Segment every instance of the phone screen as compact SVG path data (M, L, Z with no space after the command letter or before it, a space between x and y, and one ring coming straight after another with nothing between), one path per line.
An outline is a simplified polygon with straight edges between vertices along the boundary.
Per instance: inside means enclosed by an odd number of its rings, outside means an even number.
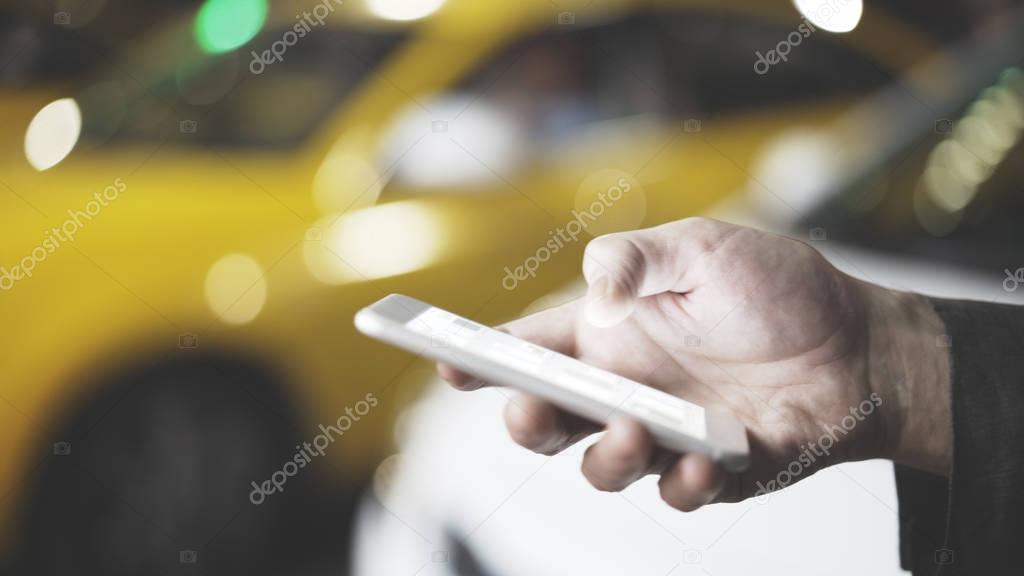
M672 395L584 363L570 357L525 341L476 323L436 307L430 307L406 322L408 329L429 339L432 346L444 347L468 352L511 370L526 373L576 393L599 401L609 408L609 417L616 411L650 419L701 440L706 439L706 417L704 408Z

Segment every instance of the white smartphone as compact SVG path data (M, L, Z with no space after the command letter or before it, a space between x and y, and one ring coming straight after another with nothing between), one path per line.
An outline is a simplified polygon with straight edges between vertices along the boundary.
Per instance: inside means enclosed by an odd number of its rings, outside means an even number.
M567 411L599 423L606 423L613 417L626 416L644 425L659 445L673 452L703 452L731 471L742 471L749 463L749 451L745 427L730 414L705 408L643 384L586 364L575 359L487 327L407 296L392 294L357 312L354 325L364 334L425 357L445 363L492 383L518 389L545 399Z

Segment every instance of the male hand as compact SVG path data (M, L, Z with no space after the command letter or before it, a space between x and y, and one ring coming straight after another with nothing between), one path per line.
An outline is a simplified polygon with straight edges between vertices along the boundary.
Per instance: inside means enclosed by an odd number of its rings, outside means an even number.
M504 331L702 405L729 409L747 428L752 466L741 474L727 474L704 454L669 454L657 448L641 424L622 418L611 421L606 434L586 451L581 471L598 490L620 490L648 473L660 474L660 495L672 506L686 512L716 501L735 501L784 487L830 464L882 456L944 474L949 467L949 353L934 344L944 329L926 299L862 282L837 271L813 247L788 238L703 218L691 218L652 228L598 237L587 246L582 269L589 288L585 298L508 323ZM505 420L514 441L539 453L553 454L601 428L536 398L524 395L508 406ZM439 372L456 387L468 390L484 384L445 365Z

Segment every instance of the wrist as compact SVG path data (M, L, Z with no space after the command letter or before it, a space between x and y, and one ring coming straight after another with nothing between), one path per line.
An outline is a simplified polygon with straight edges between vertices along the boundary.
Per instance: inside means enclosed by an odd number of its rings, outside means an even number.
M949 347L944 325L927 299L921 295L893 290L858 281L865 296L867 335L866 349L869 388L883 400L880 406L882 416L881 455L897 463L944 475L950 472L952 453L951 380Z

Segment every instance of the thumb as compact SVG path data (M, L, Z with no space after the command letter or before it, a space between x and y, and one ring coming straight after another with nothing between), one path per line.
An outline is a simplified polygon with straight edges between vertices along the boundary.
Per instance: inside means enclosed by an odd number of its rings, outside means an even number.
M587 245L583 261L583 273L588 285L584 317L594 326L607 327L618 324L631 314L639 298L667 292L684 293L694 288L686 273L701 254L732 225L701 218L691 218L646 229L605 235L596 238Z

